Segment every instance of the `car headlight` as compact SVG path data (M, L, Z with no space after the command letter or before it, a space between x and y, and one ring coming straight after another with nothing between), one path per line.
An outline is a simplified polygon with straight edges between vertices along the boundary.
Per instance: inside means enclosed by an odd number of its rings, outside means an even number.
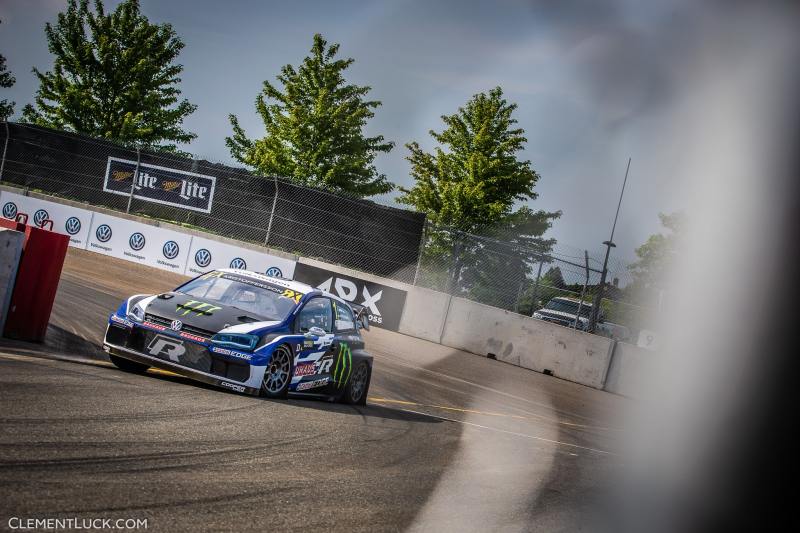
M129 309L127 314L128 318L140 322L144 321L145 316L144 311L140 305L136 304L130 309Z
M543 317L540 313L536 312L534 312L532 316L537 319L542 319Z
M249 334L227 333L218 333L212 337L211 342L212 344L247 350L253 350L259 341L259 336Z

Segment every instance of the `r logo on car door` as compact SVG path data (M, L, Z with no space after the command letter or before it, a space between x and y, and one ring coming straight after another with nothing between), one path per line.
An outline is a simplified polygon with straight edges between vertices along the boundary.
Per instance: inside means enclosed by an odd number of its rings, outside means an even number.
M162 357L166 356L172 361L177 363L180 362L179 357L185 354L186 350L182 341L158 335L153 338L147 348L148 353L157 357Z

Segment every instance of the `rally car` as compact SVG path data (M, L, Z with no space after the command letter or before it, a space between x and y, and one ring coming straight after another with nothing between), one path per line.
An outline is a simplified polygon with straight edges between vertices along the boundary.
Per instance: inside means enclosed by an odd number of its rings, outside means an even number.
M120 369L133 372L144 372L150 367L165 369L205 383L252 395L263 395L270 398L283 398L292 393L343 401L352 404L365 404L371 378L373 358L365 351L360 329L368 329L368 321L361 308L358 313L345 301L336 296L297 282L236 269L222 269L203 274L170 292L154 295L136 295L125 300L109 318L103 346L113 363Z

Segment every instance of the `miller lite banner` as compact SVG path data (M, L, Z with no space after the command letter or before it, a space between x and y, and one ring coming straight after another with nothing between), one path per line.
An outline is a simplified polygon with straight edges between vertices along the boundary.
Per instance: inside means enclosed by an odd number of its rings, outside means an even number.
M133 181L136 170L136 161L109 157L108 160L103 190L112 193L127 196L131 194L131 188L133 184L133 197L142 200L206 213L210 214L216 182L216 177L142 163L139 164L139 170L135 185Z

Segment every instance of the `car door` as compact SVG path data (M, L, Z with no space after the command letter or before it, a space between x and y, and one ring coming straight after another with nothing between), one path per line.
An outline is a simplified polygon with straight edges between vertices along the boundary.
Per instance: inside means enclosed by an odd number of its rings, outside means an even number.
M334 323L334 337L331 351L333 359L332 373L331 375L332 381L340 387L346 383L353 370L353 352L364 349L364 342L356 326L355 317L349 305L332 299Z
M297 315L294 326L294 333L305 336L303 343L297 346L295 352L295 364L292 384L298 386L293 390L313 392L328 383L333 362L335 338L332 300L324 296L318 296L307 301ZM312 328L320 328L325 334L318 335L311 332ZM313 381L315 386L310 386Z

